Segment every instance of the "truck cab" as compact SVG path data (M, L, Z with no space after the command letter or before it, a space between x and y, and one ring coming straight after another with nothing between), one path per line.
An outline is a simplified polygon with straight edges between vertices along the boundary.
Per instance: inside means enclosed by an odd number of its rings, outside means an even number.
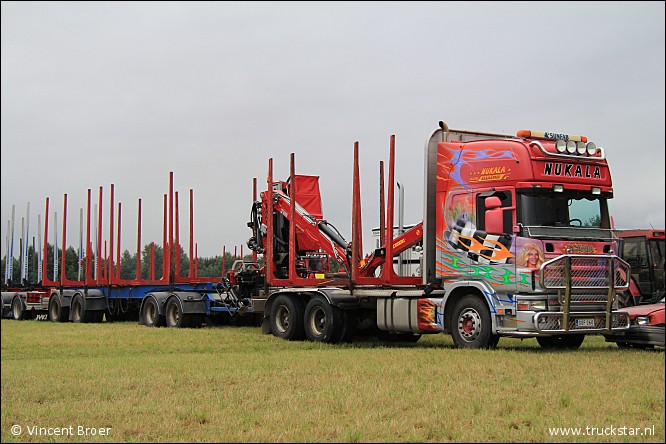
M620 242L620 255L631 267L631 281L629 291L625 298L620 299L621 305L628 306L654 303L663 298L665 289L664 278L664 262L665 234L664 230L644 229L618 231Z

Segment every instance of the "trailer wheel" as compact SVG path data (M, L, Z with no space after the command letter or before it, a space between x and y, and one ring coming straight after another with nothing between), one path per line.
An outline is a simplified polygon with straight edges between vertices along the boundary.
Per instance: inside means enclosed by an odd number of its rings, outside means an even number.
M157 302L154 298L150 297L144 303L141 315L144 323L147 327L159 327L163 325L163 319L159 315L159 311L158 307Z
M329 304L327 300L319 295L311 299L307 304L305 308L304 321L304 327L307 338L312 341L330 343L336 343L340 342L345 334L346 328L346 322L345 313L340 309Z
M83 304L80 296L75 296L71 303L70 312L71 310L71 320L76 323L84 322L84 315Z
M62 303L58 295L52 295L49 301L48 316L49 320L53 322L64 322L68 321L69 313L69 309L62 307Z
M12 301L12 313L13 319L17 320L21 320L25 319L25 312L23 307L23 303L19 297L15 297Z
M289 297L285 295L278 295L271 307L269 319L271 331L275 336L288 340L300 340L305 337L305 333L303 323L304 305L302 301L296 297Z
M175 298L171 298L167 303L166 307L165 312L166 323L167 327L176 328L182 328L187 326L186 317L183 313L179 301Z
M490 314L487 306L478 296L471 294L464 296L456 303L451 318L452 322L450 328L454 344L460 348L486 348L493 347L496 343L492 333Z
M536 338L541 348L553 350L576 350L581 346L584 340L585 336L584 334L567 334L569 335L547 336L539 336Z

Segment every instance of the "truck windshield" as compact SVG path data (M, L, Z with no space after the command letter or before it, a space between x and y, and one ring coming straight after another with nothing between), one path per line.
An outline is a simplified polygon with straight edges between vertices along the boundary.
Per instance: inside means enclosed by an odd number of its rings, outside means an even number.
M519 222L526 226L574 227L593 228L609 228L608 223L606 199L601 196L588 193L583 194L574 192L555 193L549 192L524 192L519 194Z

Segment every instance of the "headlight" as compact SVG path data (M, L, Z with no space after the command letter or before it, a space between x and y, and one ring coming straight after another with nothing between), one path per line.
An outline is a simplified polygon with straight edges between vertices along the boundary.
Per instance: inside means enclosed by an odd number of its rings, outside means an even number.
M522 311L545 311L547 306L546 301L544 300L525 300L523 301L519 301L517 305L517 310Z
M648 325L649 323L649 316L637 316L635 319L636 324L641 325Z

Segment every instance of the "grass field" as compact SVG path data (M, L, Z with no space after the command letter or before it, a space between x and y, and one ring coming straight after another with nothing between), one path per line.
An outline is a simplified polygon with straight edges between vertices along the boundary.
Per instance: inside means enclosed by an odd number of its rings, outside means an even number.
M131 323L81 324L2 320L1 325L1 442L470 442L664 442L664 351L621 350L599 337L587 337L580 351L552 352L541 350L535 340L501 339L496 350L454 350L450 337L441 335L425 336L416 344L386 344L368 341L339 345L283 341L251 327L208 327L200 329L151 329Z

